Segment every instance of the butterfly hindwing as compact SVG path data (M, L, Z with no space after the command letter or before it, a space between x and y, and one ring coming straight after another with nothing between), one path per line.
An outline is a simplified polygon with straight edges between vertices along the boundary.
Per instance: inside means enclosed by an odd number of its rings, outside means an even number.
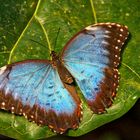
M119 64L120 60L120 54L121 48L127 38L128 34L128 30L126 26L124 26L114 23L101 23L94 25L86 28L75 35L66 45L63 50L62 55L62 59L64 62L65 66L70 72L75 79L84 96L87 101L87 102L91 109L92 110L96 113L102 113L104 112L106 107L108 107L112 104L112 100L114 97L116 93L116 89L118 85L118 72L117 68Z
M38 124L47 125L55 131L59 133L63 133L69 128L75 128L78 126L81 115L80 101L76 93L75 88L70 85L66 85L61 81L59 76L57 70L53 68L51 62L44 60L45 61L37 60L28 60L26 61L20 62L5 66L0 69L0 108L2 109L9 110L13 113L23 115L31 121L35 121ZM70 92L71 90L71 96L69 92Z

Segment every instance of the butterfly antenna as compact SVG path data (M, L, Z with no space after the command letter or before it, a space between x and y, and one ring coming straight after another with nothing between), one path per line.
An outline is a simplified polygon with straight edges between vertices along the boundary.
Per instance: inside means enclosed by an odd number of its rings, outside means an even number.
M54 53L57 42L58 36L60 32L60 26L57 32L57 34L55 40L54 46L52 50L51 49L51 53L53 51ZM46 48L46 46L39 42L32 39L28 39L30 40ZM50 55L51 55L51 54L50 53Z
M58 36L60 32L60 26L59 29L58 29L55 41L53 49L55 52L55 48L57 43Z
M28 39L30 40L46 48L46 46L39 42L32 39Z

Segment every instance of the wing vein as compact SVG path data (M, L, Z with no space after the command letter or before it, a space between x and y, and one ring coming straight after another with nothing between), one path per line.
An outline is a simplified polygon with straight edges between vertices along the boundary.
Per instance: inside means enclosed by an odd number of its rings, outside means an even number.
M95 40L96 39L92 39L88 42L89 43L83 44L83 46L78 47L80 48L75 49L75 51L73 51L65 56L66 57L68 57L76 53L77 51L78 53L80 49L81 50L88 46L90 44L94 42Z

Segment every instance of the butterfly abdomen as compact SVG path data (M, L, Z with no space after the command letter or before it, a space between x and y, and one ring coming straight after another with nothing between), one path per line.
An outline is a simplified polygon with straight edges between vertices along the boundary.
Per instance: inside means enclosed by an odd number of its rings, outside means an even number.
M64 67L63 63L60 57L53 51L52 54L52 63L57 70L59 74L60 78L62 81L63 82L68 84L72 84L74 81L73 77L72 76L68 70L67 71L66 67Z

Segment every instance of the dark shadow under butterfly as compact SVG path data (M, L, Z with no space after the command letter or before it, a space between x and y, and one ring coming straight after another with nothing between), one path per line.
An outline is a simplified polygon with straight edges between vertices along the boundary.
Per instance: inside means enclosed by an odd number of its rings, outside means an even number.
M53 50L51 55L53 60L27 60L20 62L15 63L5 66L0 69L0 109L8 110L15 114L24 115L28 120L33 121L38 124L45 125L52 129L58 133L64 133L67 129L71 128L73 129L77 128L80 122L80 118L82 117L82 107L81 102L73 82L76 81L90 108L94 113L100 114L105 112L105 109L112 105L112 101L116 94L116 89L118 86L118 72L117 68L120 62L120 52L123 45L128 36L128 31L127 27L119 24L113 23L99 23L87 27L75 35L65 46L60 55L57 55Z

